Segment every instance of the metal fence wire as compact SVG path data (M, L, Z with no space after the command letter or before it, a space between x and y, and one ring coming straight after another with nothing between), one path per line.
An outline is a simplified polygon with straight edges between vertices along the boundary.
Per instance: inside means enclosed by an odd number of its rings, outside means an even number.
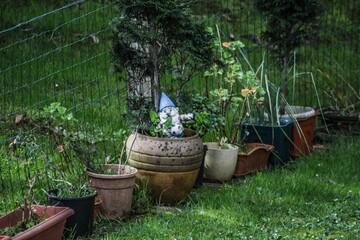
M51 187L51 180L62 179L63 172L68 173L67 177L79 175L77 162L71 160L81 151L86 156L92 155L106 161L117 161L123 144L122 131L126 127L122 116L125 110L126 86L119 76L112 73L110 20L119 15L112 1L103 0L93 1L84 0L72 1L47 1L33 0L23 6L17 6L16 1L3 1L2 6L0 33L0 178L0 212L5 212L22 200L24 195L29 195L38 200L45 196L43 190ZM329 97L329 92L333 91L340 96L346 96L352 91L360 92L359 50L360 30L360 2L355 0L348 0L339 2L326 0L326 11L321 21L320 31L315 39L296 51L298 72L312 73L323 105L331 104L334 100ZM209 25L219 24L226 34L232 34L245 43L250 62L259 65L264 55L270 80L276 82L280 75L261 39L261 32L265 27L265 18L255 11L250 0L206 0L197 2L193 9L195 14L210 16ZM309 75L303 75L294 83L292 104L306 104L318 107L318 102L313 90L313 85ZM72 127L85 148L63 145L63 138L68 136L64 129ZM37 15L25 20L19 16L30 9L38 9ZM198 91L203 79L199 77L189 84L188 88ZM66 157L62 150L73 147Z

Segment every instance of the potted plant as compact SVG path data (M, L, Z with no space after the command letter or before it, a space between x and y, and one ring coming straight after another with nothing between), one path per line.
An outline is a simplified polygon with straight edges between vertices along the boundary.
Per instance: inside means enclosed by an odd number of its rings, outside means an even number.
M93 217L95 198L97 196L97 192L93 189L89 188L87 183L83 184L76 182L79 180L72 181L68 179L72 178L68 175L66 178L67 180L60 179L56 179L57 184L53 184L52 190L47 191L48 197L52 205L64 207L68 207L74 210L74 214L70 217L68 219L65 225L65 236L75 238L82 236L88 236L92 234L93 230Z
M95 171L90 169L87 173L90 181L90 185L97 190L99 198L103 201L100 207L100 211L103 216L108 219L115 219L129 217L131 213L132 200L133 194L133 188L135 184L135 180L137 169L133 167L119 163L120 164L106 164L102 165L103 170L102 171L98 169Z
M0 217L0 239L6 240L15 239L57 239L62 239L66 220L73 215L74 211L70 207L44 206L46 205L33 204L32 194L36 179L36 177L28 181L29 185L28 195L24 199L24 204L20 206L15 210L5 215Z
M233 175L237 177L243 176L259 171L267 169L268 165L268 160L272 151L273 151L274 147L273 145L258 143L250 143L240 146L236 167Z
M34 114L30 114L31 117L22 116L18 119L23 123L24 127L29 126L33 135L37 134L37 138L46 141L54 146L54 150L51 154L43 149L39 151L42 156L46 156L48 161L44 161L46 170L44 176L50 179L48 189L44 190L48 196L53 205L68 207L74 210L74 214L69 218L65 225L65 235L69 237L71 233L74 237L92 234L93 225L92 216L89 212L93 212L94 200L97 191L88 188L85 170L85 166L77 157L74 150L70 146L76 146L75 142L79 133L76 129L76 120L72 114L58 102L54 102Z
M151 131L156 128L150 118L151 109L155 112L155 118L158 118L158 113L162 108L160 103L161 93L164 89L163 81L171 81L170 96L179 97L185 84L190 81L195 73L203 71L212 59L212 52L211 47L212 37L207 32L203 21L197 19L191 14L189 1L136 0L129 4L127 0L116 1L122 14L111 22L114 34L113 45L114 71L127 73L126 83L128 88L128 97L126 115L130 128L135 132L128 137L126 150L130 164L138 169L137 179L142 183L147 184L155 201L168 204L174 204L184 199L191 190L198 174L203 152L203 144L196 132L188 130L183 131L184 135L177 138L163 137L161 129L158 137L152 136Z
M295 50L317 33L319 24L320 17L324 11L324 6L320 0L308 0L301 2L294 0L290 1L278 0L264 1L266 0L256 0L254 3L256 9L257 9L266 16L266 29L262 35L268 46L277 64L281 70L280 93L281 95L279 109L279 115L288 114L283 117L289 118L290 113L292 116L292 120L296 119L296 123L293 124L292 135L292 139L293 145L291 150L292 156L299 156L303 154L308 154L312 148L312 140L314 135L315 125L315 110L308 107L294 106L286 106L285 99L287 98L288 84L290 80L288 76L289 71L293 66L292 56L295 52Z
M50 191L47 191L49 197L53 204L69 206L75 210L75 214L67 223L67 236L72 235L74 237L86 235L90 235L93 229L95 197L100 198L102 202L101 211L106 218L118 218L128 216L131 211L132 189L135 179L136 169L129 166L124 166L119 163L112 165L105 161L100 162L102 158L102 152L97 150L97 142L106 142L101 133L98 137L95 132L84 132L78 129L76 118L64 107L60 103L56 102L46 107L31 119L30 124L36 126L41 125L47 135L52 137L55 144L56 151L54 152L52 161L48 161L48 171L47 176L52 179L51 184ZM113 139L124 141L127 131L122 129L117 132L111 133ZM124 186L120 184L123 180L128 181ZM107 189L111 184L116 184L111 189ZM126 195L128 195L127 200L121 202ZM102 179L107 182L104 185ZM58 162L62 164L52 164ZM110 158L108 155L105 159Z
M290 159L290 152L292 140L292 136L293 122L287 118L280 118L278 113L279 109L280 88L268 81L266 73L264 76L265 79L263 84L265 85L266 93L264 100L263 105L253 112L250 118L247 119L241 127L241 132L244 137L244 143L259 143L272 145L274 148L269 157L269 164L272 166L282 165L287 163Z
M218 39L215 42L215 50L218 55L218 60L204 75L214 77L219 87L209 92L214 98L217 104L219 113L225 120L224 125L219 128L215 133L218 142L206 143L208 149L205 158L205 168L204 173L205 177L214 180L227 181L232 177L238 161L238 146L232 144L236 143L241 146L243 140L240 134L240 129L242 125L259 104L263 104L265 92L256 77L256 73L251 69L246 68L238 59L245 56L241 49L245 46L239 41L222 41L219 28L217 28Z
M58 207L35 204L32 198L34 193L33 190L37 178L36 175L33 179L28 179L29 189L27 194L24 198L24 204L19 206L17 209L5 215L0 217L0 238L5 240L9 239L62 239L65 225L68 218L72 216L74 212L71 208L65 207Z
M63 233L66 221L74 212L71 208L65 207L38 205L24 205L5 215L0 217L0 239L7 240L14 239L14 240L37 239L48 239L61 240L63 237ZM37 223L29 228L27 224L37 220Z
M175 204L185 199L192 189L199 172L203 156L203 144L201 139L195 131L188 129L182 130L179 138L172 130L172 119L180 118L178 111L173 102L164 94L159 109L168 109L175 113L161 124L160 119L156 113L152 112L152 118L154 125L149 128L149 132L144 134L140 129L130 135L126 143L126 148L129 164L137 168L139 172L137 176L140 183L147 186L154 201L166 204ZM175 126L183 128L179 121ZM164 111L160 111L160 116Z
M269 48L276 62L281 69L281 80L280 84L282 99L286 99L287 95L288 81L288 71L292 66L292 56L294 51L318 31L320 17L324 11L324 6L320 0L308 0L300 2L293 0L289 1L283 0L256 0L254 3L255 8L266 16L266 29L262 35L263 39L267 42ZM285 102L281 100L281 105L279 110L281 115L285 113Z
M338 73L331 77L324 69L318 69L320 76L325 80L326 84L323 90L329 101L325 107L319 109L320 119L323 124L323 127L318 129L316 134L318 139L325 142L331 141L337 139L337 135L351 135L358 136L360 131L359 125L360 119L360 93L357 92L355 87L350 82L343 78L343 69L338 65ZM339 82L345 85L345 91L342 91L339 87Z

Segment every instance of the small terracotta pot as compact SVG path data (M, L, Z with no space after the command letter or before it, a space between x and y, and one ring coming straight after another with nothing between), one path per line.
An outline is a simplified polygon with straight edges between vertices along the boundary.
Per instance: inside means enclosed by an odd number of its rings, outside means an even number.
M99 198L101 198L102 202L101 208L101 212L105 218L110 219L120 218L129 216L131 212L133 189L135 182L137 171L137 169L129 166L121 165L121 168L125 169L125 173L117 175L105 174L100 174L91 172L87 172L90 181L90 185L97 190ZM103 166L107 169L111 169L117 172L120 165L112 164L106 164Z
M95 200L94 206L94 210L93 217L95 223L95 221L97 216L100 210L101 204L102 204L102 200L100 198L96 197Z

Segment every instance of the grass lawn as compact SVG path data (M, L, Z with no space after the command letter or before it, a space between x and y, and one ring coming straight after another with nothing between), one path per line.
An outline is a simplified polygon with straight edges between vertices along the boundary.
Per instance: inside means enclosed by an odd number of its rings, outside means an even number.
M351 139L346 141L342 140L317 151L309 157L300 159L286 168L271 170L220 185L207 185L193 191L187 200L173 208L143 205L148 211L140 215L134 215L130 219L122 221L110 221L100 220L96 223L95 234L90 239L360 239L360 165L358 161L360 154L360 139ZM135 197L134 206L139 209L139 197Z

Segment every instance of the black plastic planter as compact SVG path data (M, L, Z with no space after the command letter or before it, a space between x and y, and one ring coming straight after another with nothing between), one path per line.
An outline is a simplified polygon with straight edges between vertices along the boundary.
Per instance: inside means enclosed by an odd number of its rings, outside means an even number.
M49 191L49 198L52 204L58 206L69 207L74 210L74 214L66 220L64 235L67 237L72 236L70 237L76 238L80 236L87 236L92 234L93 228L93 215L95 198L97 195L96 191L89 191L89 196L79 197L63 197L57 196L58 189Z
M262 143L267 144L275 146L273 152L269 158L269 164L273 166L282 165L290 160L290 153L292 134L292 129L293 123L288 120L284 120L280 122L280 125L268 125L246 124L242 126L241 132L241 136L244 136L244 143Z

